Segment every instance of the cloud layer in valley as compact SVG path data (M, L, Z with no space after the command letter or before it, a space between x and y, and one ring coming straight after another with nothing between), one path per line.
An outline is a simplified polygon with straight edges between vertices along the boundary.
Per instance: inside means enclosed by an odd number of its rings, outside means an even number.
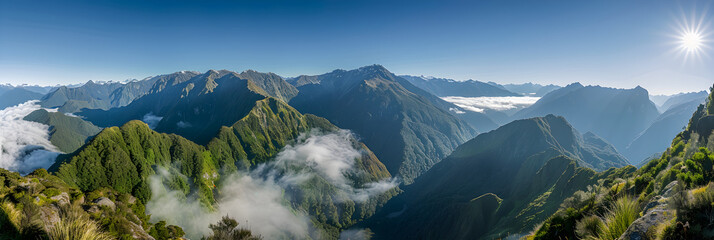
M22 120L23 118L32 112L41 108L35 100L15 106L6 108L0 111L0 168L16 171L22 174L26 174L37 168L46 168L52 165L60 152L55 146L50 143L48 134L49 126L39 123Z
M288 206L285 194L291 194L286 189L296 187L314 177L324 178L351 200L362 203L371 197L389 190L397 186L398 182L394 177L356 187L347 175L362 174L355 164L355 159L360 157L364 153L354 147L352 134L346 130L325 134L315 131L309 134L303 134L298 138L297 143L284 147L272 161L258 166L249 172L244 171L223 178L217 203L217 211L209 213L199 202L185 199L182 193L167 191L161 183L161 176L154 176L151 181L152 199L147 205L147 210L154 220L166 220L170 224L178 225L185 229L189 237L195 238L209 233L208 225L216 222L223 216L228 215L239 221L239 227L247 228L268 239L284 237L297 238L314 234L309 218L306 213L295 210Z
M540 99L539 97L530 97L526 96L512 97L468 97L450 96L448 97L443 97L442 99L466 110L476 112L482 112L487 109L499 111L504 111L524 108L530 106Z

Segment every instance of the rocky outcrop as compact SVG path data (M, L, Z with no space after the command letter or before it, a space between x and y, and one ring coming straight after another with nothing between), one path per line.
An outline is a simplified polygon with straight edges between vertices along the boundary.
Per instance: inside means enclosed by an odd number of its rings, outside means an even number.
M102 197L95 199L93 202L100 206L104 206L108 207L114 211L116 210L116 206L114 202L108 198L104 197Z
M677 181L673 181L665 187L662 195L656 196L647 204L642 212L643 216L634 221L620 237L618 240L647 240L651 238L647 236L655 236L656 226L662 223L672 220L675 216L674 211L670 210L668 206L668 202L669 198L672 194L672 188L677 185Z

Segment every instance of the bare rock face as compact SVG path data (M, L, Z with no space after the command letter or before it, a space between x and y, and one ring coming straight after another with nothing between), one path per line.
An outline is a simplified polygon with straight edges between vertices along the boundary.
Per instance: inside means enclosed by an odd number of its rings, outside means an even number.
M105 197L100 197L96 199L93 202L100 206L106 206L112 209L112 211L114 211L116 210L116 206L114 202L109 199Z
M42 225L46 228L55 224L60 221L59 210L58 208L53 205L48 205L40 208L40 217L44 224Z
M57 195L50 198L51 199L57 201L58 204L61 205L69 204L70 202L70 198L68 193L66 192L61 192L61 193Z
M134 239L145 240L155 240L154 238L147 233L146 232L141 226L136 224L133 222L129 221L130 229L131 233L132 231L132 236Z
M643 216L635 220L628 228L617 240L646 240L651 239L647 236L654 236L653 232L655 227L661 223L669 221L675 217L675 213L669 209L667 202L672 193L672 188L677 185L677 181L672 182L665 187L664 195L654 197L645 207L643 211Z

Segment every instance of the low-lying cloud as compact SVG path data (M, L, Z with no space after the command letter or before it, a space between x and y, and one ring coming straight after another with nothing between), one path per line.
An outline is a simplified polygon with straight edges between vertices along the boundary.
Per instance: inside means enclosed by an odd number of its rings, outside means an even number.
M156 115L154 115L151 111L143 116L142 121L148 125L151 129L155 129L158 124L158 123L164 118Z
M169 191L165 189L160 176L154 176L149 180L152 191L152 199L146 205L148 212L152 216L152 220L165 220L170 224L174 224L182 227L190 239L199 239L203 236L210 234L209 224L217 223L222 216L229 216L237 220L240 228L246 228L268 239L273 239L286 237L297 238L308 235L309 218L300 212L294 212L283 203L282 188L270 180L256 179L248 175L240 174L235 174L225 178L218 202L216 211L209 213L195 197L184 200L183 193L176 191Z
M449 96L447 97L443 97L442 99L466 110L476 112L482 112L487 109L502 111L525 108L537 102L540 98L538 97L521 96L515 97L471 97Z
M47 168L53 164L60 152L49 140L49 126L39 123L23 120L23 118L32 112L41 108L38 104L38 100L32 100L16 106L6 108L0 111L0 168L18 172L22 174L26 174L38 168Z
M188 200L180 200L183 195L179 192L166 191L157 176L153 177L151 186L153 194L152 200L147 204L147 210L154 220L168 220L169 224L175 224L184 228L190 237L195 238L209 233L208 224L214 223L227 214L239 221L240 225L268 239L287 237L295 239L314 234L308 214L291 208L287 202L292 192L285 189L296 187L315 177L323 178L338 189L345 198L336 201L352 200L358 203L363 202L376 195L381 194L397 186L399 182L394 177L356 187L349 177L366 173L355 166L355 160L367 153L355 148L354 136L348 131L341 131L325 134L318 131L313 132L301 135L294 144L284 147L271 162L259 165L250 171L244 171L223 178L217 203L217 211L208 214L198 201Z

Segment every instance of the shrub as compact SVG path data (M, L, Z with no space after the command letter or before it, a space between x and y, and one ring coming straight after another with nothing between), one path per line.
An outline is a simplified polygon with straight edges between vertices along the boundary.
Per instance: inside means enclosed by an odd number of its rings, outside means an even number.
M225 215L218 223L214 224L210 224L209 227L212 231L213 234L203 239L210 240L256 240L263 238L259 236L252 236L252 233L248 230L240 228L237 228L238 224L236 220L231 218Z

